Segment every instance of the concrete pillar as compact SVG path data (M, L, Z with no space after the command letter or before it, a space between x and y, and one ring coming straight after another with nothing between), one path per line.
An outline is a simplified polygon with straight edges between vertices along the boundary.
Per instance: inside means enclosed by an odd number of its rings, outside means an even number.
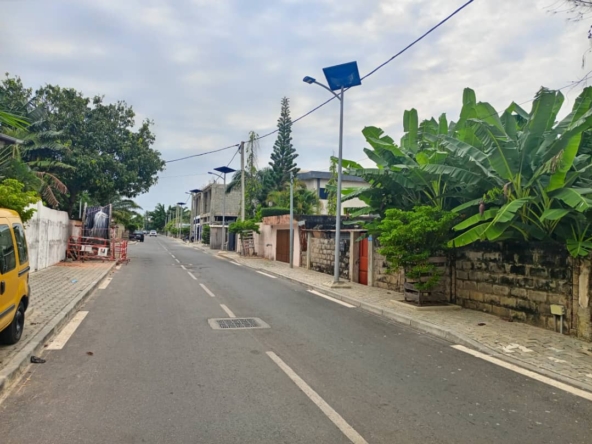
M368 286L372 287L374 284L374 243L372 235L368 236Z
M306 261L306 269L310 269L311 267L311 257L312 253L311 248L311 241L312 235L311 231L307 231L306 237L307 241Z

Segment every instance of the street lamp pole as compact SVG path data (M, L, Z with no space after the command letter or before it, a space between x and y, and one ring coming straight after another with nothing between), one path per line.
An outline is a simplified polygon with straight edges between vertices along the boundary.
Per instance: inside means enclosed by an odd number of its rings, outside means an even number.
M293 259L294 237L294 229L293 225L294 221L294 206L293 197L294 177L294 173L293 169L290 173L290 228L289 235L290 233L290 238L289 255L290 253L289 264L290 268L293 268Z
M340 247L341 235L340 231L341 227L341 211L342 189L342 162L343 140L344 102L344 96L345 90L355 86L361 85L361 81L356 61L344 64L322 69L323 70L329 86L324 85L318 82L313 78L308 76L304 77L303 82L310 84L315 84L327 90L337 98L340 102L340 116L339 139L337 174L336 211L335 251L334 254L334 269L333 284L339 284ZM336 89L341 92L339 94L335 93Z

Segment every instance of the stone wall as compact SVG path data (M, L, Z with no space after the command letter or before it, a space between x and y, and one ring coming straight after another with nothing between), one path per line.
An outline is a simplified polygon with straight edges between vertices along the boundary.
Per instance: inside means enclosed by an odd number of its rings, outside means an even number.
M373 257L374 267L374 286L377 287L399 292L403 292L404 276L404 272L402 271L388 273L388 264L385 257L378 252L378 248L375 246Z
M311 238L311 242L308 246L311 250L311 269L317 271L331 275L334 273L335 237L335 232L314 231ZM349 269L350 241L348 232L341 232L341 243L342 245L340 257L340 277L349 280Z
M548 329L555 329L554 318L550 312L550 304L564 305L568 314L564 319L564 331L570 331L574 325L570 314L572 310L572 260L564 247L558 245L501 243L484 243L473 245L469 248L456 251L456 260L453 265L453 284L452 301L466 308L485 311L507 319L517 320Z

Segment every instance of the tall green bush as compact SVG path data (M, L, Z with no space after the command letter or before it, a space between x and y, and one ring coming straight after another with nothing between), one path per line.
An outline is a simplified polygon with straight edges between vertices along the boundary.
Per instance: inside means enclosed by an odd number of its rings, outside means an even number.
M4 208L13 210L17 212L24 223L31 219L36 210L27 207L38 202L40 199L39 195L33 191L24 191L24 184L14 179L5 179L0 184L0 208Z

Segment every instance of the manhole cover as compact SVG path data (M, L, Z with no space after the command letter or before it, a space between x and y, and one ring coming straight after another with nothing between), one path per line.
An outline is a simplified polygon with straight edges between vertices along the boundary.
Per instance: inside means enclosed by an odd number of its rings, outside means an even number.
M209 325L214 329L219 330L242 329L253 329L270 328L270 326L258 318L215 318L208 320Z

